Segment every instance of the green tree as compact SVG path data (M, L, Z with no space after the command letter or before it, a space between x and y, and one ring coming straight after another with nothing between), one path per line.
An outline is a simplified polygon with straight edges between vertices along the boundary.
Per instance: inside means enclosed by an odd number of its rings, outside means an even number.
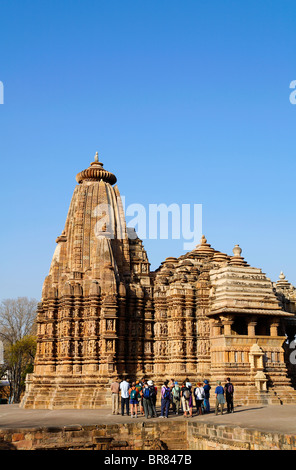
M10 396L13 401L19 403L21 395L25 387L25 378L27 373L32 372L33 368L33 363L36 352L36 337L32 335L27 335L7 347L5 353L5 360L10 382Z
M4 348L4 361L1 357L0 376L7 375L10 382L10 399L15 402L19 401L22 392L24 388L24 382L26 373L31 371L36 348L36 340L35 336L36 330L36 321L37 300L25 297L20 297L16 299L5 299L0 304L0 340L1 344Z

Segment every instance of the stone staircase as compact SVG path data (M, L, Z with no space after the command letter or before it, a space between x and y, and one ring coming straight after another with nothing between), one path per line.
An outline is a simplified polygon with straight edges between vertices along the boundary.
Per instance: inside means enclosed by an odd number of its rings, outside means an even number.
M48 388L39 387L34 389L34 394L32 393L27 394L23 399L20 405L22 408L41 409L88 409L111 408L111 399L104 389L100 389L96 387L82 387L78 389L75 387L65 387L61 385L52 388L52 393L49 393Z
M254 405L279 405L296 404L296 391L291 387L283 387L271 388L267 391L258 391L255 386L242 389L236 388L234 398L235 405L247 406Z

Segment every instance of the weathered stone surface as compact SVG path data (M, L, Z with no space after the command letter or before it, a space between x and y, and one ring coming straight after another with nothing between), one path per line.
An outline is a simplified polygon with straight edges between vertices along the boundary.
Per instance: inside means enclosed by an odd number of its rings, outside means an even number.
M34 373L27 378L27 390L21 406L28 408L102 408L110 405L109 381L126 376L133 378L153 378L158 386L167 377L181 381L188 377L194 383L205 378L213 382L231 377L241 403L288 403L296 399L289 376L295 378L295 368L289 360L286 342L286 335L292 340L296 332L296 290L282 275L277 283L273 284L260 269L249 266L242 256L241 248L236 244L232 256L214 250L203 235L200 244L193 250L178 258L168 257L155 272L150 272L148 259L141 240L136 236L128 236L122 203L115 176L104 168L96 156L90 167L77 175L77 181L63 232L58 238L49 273L44 282L41 302L38 309L38 341Z
M148 435L146 429L134 423L128 425L129 431L123 438L119 431L111 425L106 425L102 434L98 435L92 426L85 426L83 431L77 431L75 438L65 431L54 434L54 440L46 428L30 433L25 436L23 432L4 430L0 430L0 450L296 450L296 436L277 432L267 432L235 426L225 426L220 424L192 422L193 421L178 422L176 429L161 423L154 423L153 437Z

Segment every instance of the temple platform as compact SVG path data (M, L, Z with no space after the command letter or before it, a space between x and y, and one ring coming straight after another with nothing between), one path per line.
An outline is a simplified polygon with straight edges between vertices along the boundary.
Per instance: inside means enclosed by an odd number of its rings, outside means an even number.
M21 428L58 426L81 425L114 424L123 424L136 421L130 417L118 415L112 415L111 409L75 410L71 409L55 410L40 410L22 409L16 404L11 405L0 405L0 429L7 428ZM186 420L195 421L208 422L226 425L234 425L264 431L272 431L296 434L296 404L294 405L272 406L241 406L236 408L234 413L229 414L224 411L223 415L215 415L214 410L209 414L198 416L194 413L194 417ZM181 415L175 416L170 412L168 419L177 425L181 420L182 422L186 419ZM144 417L137 417L138 421L151 423L160 421L160 418L147 419Z
M139 417L135 419L127 416L113 415L110 409L102 410L39 410L23 409L16 405L0 405L0 448L4 450L52 450L87 449L108 450L112 449L129 450L167 449L172 450L206 450L211 449L222 450L227 449L250 450L256 449L295 450L296 446L296 404L277 406L242 406L235 408L235 412L230 414L216 415L213 410L208 414L191 418L185 418L181 415L170 414L168 419Z

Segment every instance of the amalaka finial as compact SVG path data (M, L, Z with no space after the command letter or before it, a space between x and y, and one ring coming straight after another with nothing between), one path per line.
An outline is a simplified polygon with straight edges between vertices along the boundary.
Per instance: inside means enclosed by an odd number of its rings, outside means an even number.
M201 243L202 245L207 243L207 239L206 239L205 235L202 235L202 237L200 241L200 245Z
M99 160L99 155L97 151L94 157L94 161L90 163L90 167L77 174L76 180L80 185L85 179L87 182L94 181L103 181L111 184L115 184L117 180L115 175L108 171L103 168L103 164Z
M211 247L211 245L207 243L207 239L206 239L205 235L202 235L200 242L196 247L195 249L199 256L204 256L208 255L208 256L213 254L215 250Z
M240 257L242 252L242 250L238 244L233 248L233 253L235 257Z
M247 262L244 259L241 255L242 251L242 250L238 244L233 248L233 255L230 259L230 264L234 266L248 266Z

